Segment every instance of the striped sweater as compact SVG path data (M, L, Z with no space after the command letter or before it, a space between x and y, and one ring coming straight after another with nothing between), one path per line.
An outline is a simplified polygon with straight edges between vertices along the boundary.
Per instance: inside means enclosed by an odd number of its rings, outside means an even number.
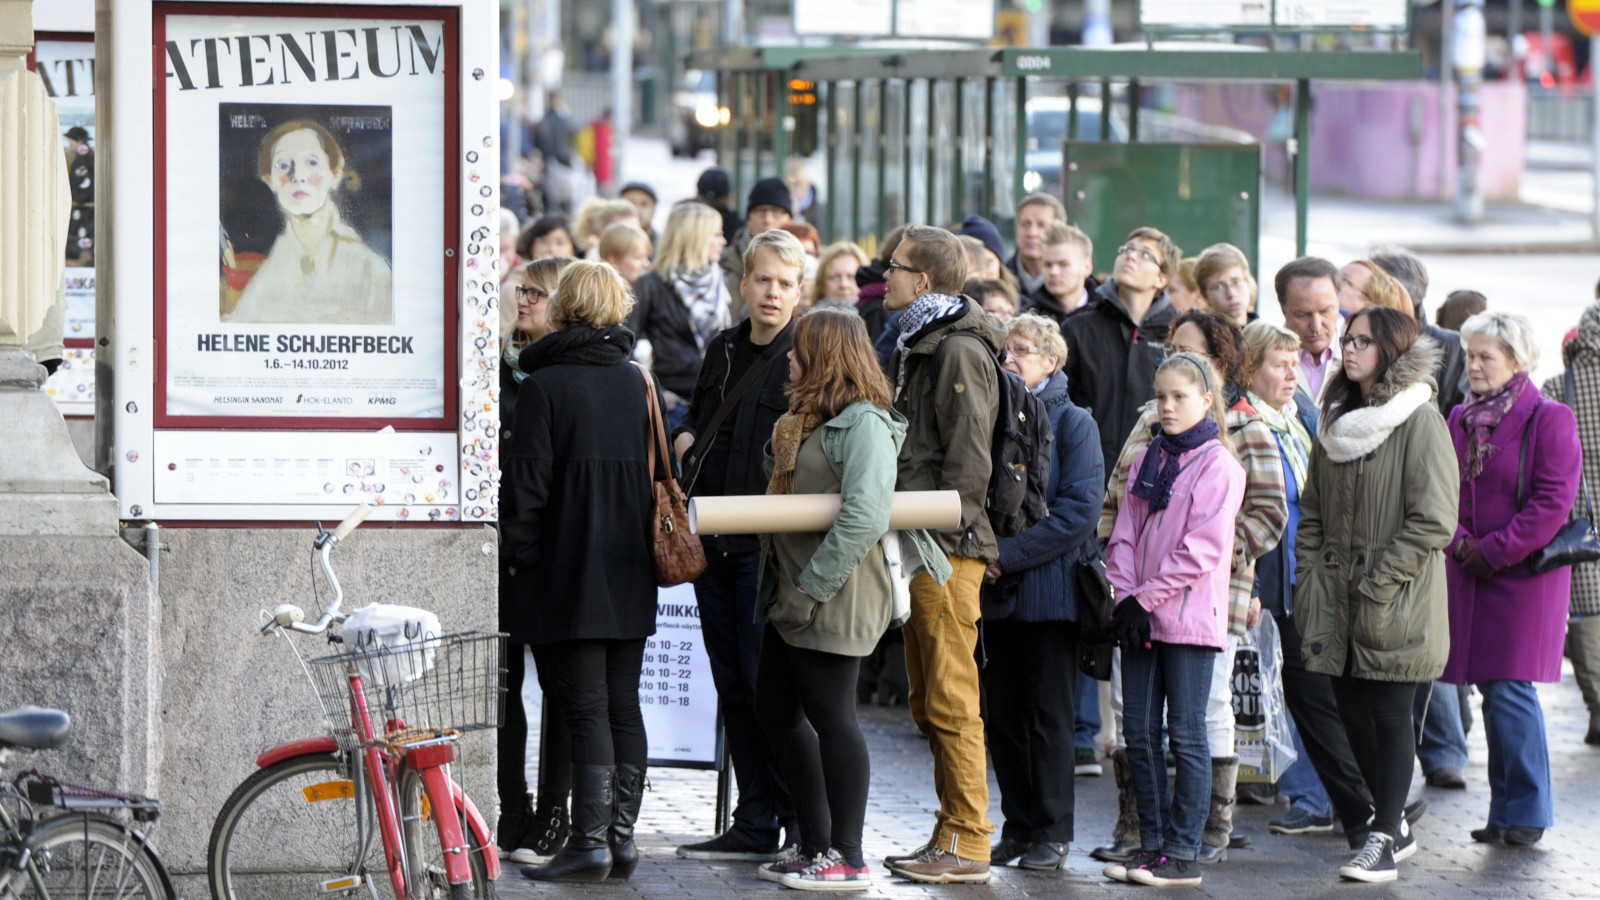
M1275 548L1283 536L1288 520L1287 495L1281 458L1272 432L1244 397L1227 411L1227 427L1237 455L1246 472L1245 494L1237 519L1230 580L1229 627L1232 634L1243 637L1254 585L1256 560ZM1109 540L1125 490L1132 464L1150 442L1152 426L1159 422L1153 401L1141 408L1140 416L1124 444L1109 479L1097 531L1102 542Z

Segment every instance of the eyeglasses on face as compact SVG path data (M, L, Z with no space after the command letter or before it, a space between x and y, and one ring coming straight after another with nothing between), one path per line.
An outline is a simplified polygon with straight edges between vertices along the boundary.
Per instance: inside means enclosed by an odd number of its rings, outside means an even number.
M1370 335L1351 335L1347 334L1340 337L1340 345L1344 348L1349 348L1353 347L1357 352L1365 351L1374 345L1375 341Z
M923 270L907 266L897 262L891 259L887 264L886 268L886 272L896 270L900 270L912 274L923 274Z
M1042 349L1022 344L1014 344L1009 342L1004 345L1005 352L1008 356L1018 358L1030 355L1043 354Z
M515 289L517 302L538 302L546 300L551 296L548 292L539 288L519 285Z
M1236 278L1225 282L1213 282L1206 288L1205 293L1212 297L1222 297L1237 293L1244 293L1248 288L1248 282L1241 278Z
M1150 250L1140 245L1130 243L1119 246L1116 252L1117 257L1131 256L1136 260L1158 265L1160 261L1157 255Z

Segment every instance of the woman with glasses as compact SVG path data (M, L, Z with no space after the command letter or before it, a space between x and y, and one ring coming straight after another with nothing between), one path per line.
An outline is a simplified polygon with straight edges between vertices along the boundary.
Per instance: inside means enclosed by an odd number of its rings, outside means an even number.
M1482 696L1490 794L1487 826L1470 832L1475 841L1520 846L1534 845L1554 822L1552 783L1544 719L1534 682L1558 682L1572 586L1572 567L1562 566L1536 575L1523 562L1550 543L1566 523L1578 492L1583 461L1573 409L1559 402L1546 402L1528 375L1539 361L1532 323L1524 316L1489 311L1469 318L1462 326L1470 390L1464 403L1451 412L1449 424L1461 470L1460 521L1446 564L1450 603L1450 657L1441 682L1476 685ZM1433 702L1454 702L1453 691Z
M1077 653L1080 615L1075 569L1079 561L1096 555L1095 527L1105 474L1098 453L1098 431L1090 415L1069 400L1063 368L1067 351L1056 322L1034 313L1023 313L1007 323L1004 368L1016 375L1045 403L1054 437L1052 465L1047 488L1050 515L1019 536L998 538L999 561L988 566L982 598L985 646L990 660L981 673L986 696L986 736L1000 791L1004 823L989 862L1002 866L1015 860L1020 867L1039 870L1061 870L1074 834L1075 770L1074 699L1077 695Z
M1209 865L1226 859L1232 828L1239 760L1235 752L1232 695L1233 656L1239 641L1260 617L1261 603L1253 594L1256 560L1273 550L1282 538L1288 519L1285 479L1273 433L1249 398L1240 380L1244 359L1243 333L1231 319L1214 312L1191 311L1174 318L1166 348L1168 355L1191 353L1205 358L1219 374L1228 435L1246 474L1244 495L1237 519L1230 567L1227 644L1215 660L1205 724L1212 771L1210 805L1198 861ZM1129 436L1110 478L1100 520L1101 532L1109 532L1125 495L1132 464L1150 443L1158 417L1154 404L1148 404ZM1119 827L1105 856L1110 856L1131 832L1132 820L1119 816Z
M523 644L510 645L505 657L508 673L506 725L497 732L497 782L502 810L496 843L516 863L545 862L558 851L566 839L570 788L570 736L562 720L558 697L545 696L543 703L550 714L540 737L540 780L537 803L530 806L526 776L527 712L521 700L526 671ZM501 305L500 419L502 443L509 442L514 425L519 390L528 373L520 365L520 352L552 331L547 316L548 300L562 271L574 261L570 258L556 257L535 260L517 268L508 278L506 295L512 302ZM518 616L509 583L510 578L503 554L499 588L500 630L505 631ZM515 485L510 473L501 473L501 508Z
M1397 878L1396 864L1415 853L1416 841L1402 815L1414 765L1413 701L1419 686L1442 675L1449 652L1449 622L1444 551L1457 534L1460 477L1449 433L1436 405L1433 375L1441 353L1410 315L1372 306L1353 314L1341 339L1343 362L1324 393L1324 407L1301 503L1302 517L1296 538L1294 610L1307 671L1329 676L1351 750L1374 799L1374 813L1360 852L1338 872L1345 880L1389 883ZM1362 829L1345 823L1353 845Z
M1242 250L1232 244L1219 243L1206 248L1199 256L1195 266L1195 282L1212 311L1224 316L1241 328L1256 318L1257 283L1251 274L1248 260Z

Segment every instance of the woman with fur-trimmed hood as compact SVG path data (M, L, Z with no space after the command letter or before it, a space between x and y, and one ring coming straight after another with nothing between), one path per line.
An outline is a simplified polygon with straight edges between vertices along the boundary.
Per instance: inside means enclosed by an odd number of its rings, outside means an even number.
M1338 872L1345 879L1376 883L1396 880L1396 863L1414 853L1417 846L1402 817L1415 751L1411 709L1417 686L1440 677L1449 655L1449 628L1444 549L1456 534L1459 470L1445 421L1433 401L1436 391L1433 378L1440 352L1411 316L1372 306L1350 317L1341 340L1343 363L1324 394L1322 419L1301 504L1303 514L1296 540L1297 571L1294 610L1307 670L1330 676L1352 751L1374 798L1374 817L1362 851Z

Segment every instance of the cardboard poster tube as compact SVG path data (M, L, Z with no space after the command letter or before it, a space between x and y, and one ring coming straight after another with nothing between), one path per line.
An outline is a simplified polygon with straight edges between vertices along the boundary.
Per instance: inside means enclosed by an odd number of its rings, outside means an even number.
M745 495L692 498L687 506L691 531L698 535L754 534L792 532L822 532L828 530L838 517L842 501L839 494L805 494L801 495ZM893 496L889 528L893 530L916 529L949 530L959 526L961 515L960 495L956 490L896 492Z

